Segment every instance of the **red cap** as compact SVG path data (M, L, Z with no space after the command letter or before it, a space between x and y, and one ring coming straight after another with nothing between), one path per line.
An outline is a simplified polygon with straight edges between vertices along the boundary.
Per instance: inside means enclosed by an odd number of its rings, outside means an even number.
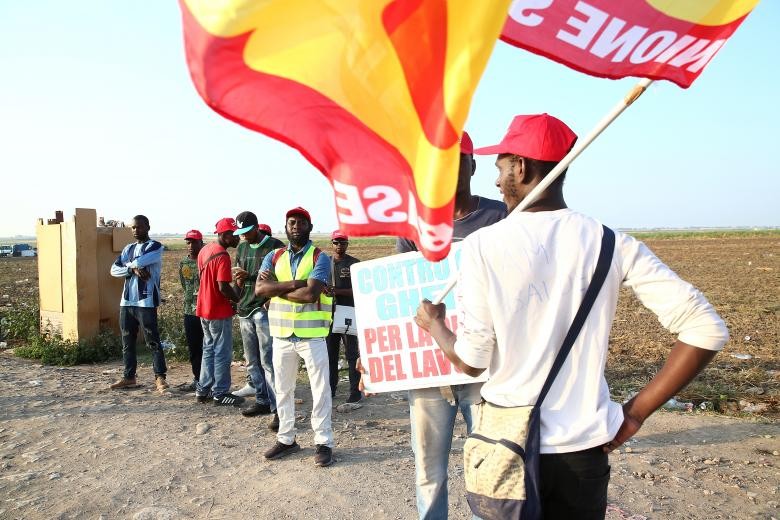
M200 231L194 229L189 231L185 234L185 240L190 239L197 240L201 240L203 239L202 234Z
M215 234L220 234L229 231L235 231L239 229L234 219L228 217L220 219L216 224Z
M272 234L272 231L270 226L266 224L258 224L257 228L259 229L257 230L263 231L269 234L269 235Z
M308 211L303 208L299 206L289 210L286 214L286 218L290 218L290 216L295 215L301 215L305 217L309 222L310 223L312 222L311 217Z
M336 230L331 233L331 240L343 240L347 241L348 240L348 236L339 230Z
M473 152L479 155L489 155L505 153L509 153L536 160L559 162L571 149L577 138L576 134L563 122L545 113L533 115L519 115L514 118L506 134L500 143L492 146L478 148Z
M464 130L461 137L460 142L460 153L465 154L474 154L474 149L473 142L468 133Z

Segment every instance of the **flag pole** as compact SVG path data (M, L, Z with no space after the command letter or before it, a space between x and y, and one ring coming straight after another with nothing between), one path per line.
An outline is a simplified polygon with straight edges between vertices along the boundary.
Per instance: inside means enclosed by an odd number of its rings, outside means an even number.
M522 211L535 201L544 190L557 179L582 152L627 108L642 95L653 81L649 79L641 79L625 97L610 110L584 139L578 141L572 149L556 166L549 174L544 177L512 212L518 212ZM453 289L457 282L457 277L453 277L432 303L437 304L441 303L448 293Z

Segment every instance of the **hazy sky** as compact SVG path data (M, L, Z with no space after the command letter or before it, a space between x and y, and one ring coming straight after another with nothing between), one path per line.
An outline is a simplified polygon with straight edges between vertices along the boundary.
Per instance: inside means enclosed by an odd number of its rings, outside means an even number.
M136 2L0 0L0 194L0 235L33 234L37 217L51 218L61 208L69 219L76 207L94 208L107 219L129 220L137 212L149 216L153 232L182 232L194 227L210 233L217 219L249 208L276 230L283 227L285 209L302 204L311 211L316 230L328 231L337 226L332 192L324 177L291 148L221 118L204 104L194 90L184 59L179 7L175 1L141 0ZM592 215L613 227L780 226L780 182L773 152L780 147L780 103L777 99L780 1L763 0L691 87L687 91L667 82L658 82L570 167L566 191L568 206ZM527 52L499 42L477 92L466 127L478 147L499 141L514 114L548 112L566 121L582 136L636 83L635 79L613 81L589 77ZM472 191L496 199L494 157L479 158Z

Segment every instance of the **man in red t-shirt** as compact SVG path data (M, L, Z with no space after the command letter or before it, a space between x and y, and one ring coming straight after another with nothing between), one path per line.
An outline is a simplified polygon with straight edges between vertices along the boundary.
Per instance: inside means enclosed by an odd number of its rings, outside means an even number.
M205 403L212 399L215 405L228 406L239 406L245 399L230 393L231 379L230 369L232 357L232 318L234 311L231 302L239 302L241 292L232 286L231 259L226 249L237 246L239 239L234 233L238 228L233 218L222 218L216 225L217 241L204 246L199 253L197 262L200 275L200 283L196 311L196 315L200 318L204 334L202 359L200 377L196 390L196 398L198 402Z

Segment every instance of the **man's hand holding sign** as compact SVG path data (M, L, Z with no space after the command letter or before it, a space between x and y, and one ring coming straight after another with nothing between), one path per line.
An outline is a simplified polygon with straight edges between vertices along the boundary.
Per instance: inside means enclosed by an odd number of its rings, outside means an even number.
M419 327L430 333L436 343L452 364L460 371L475 378L479 377L484 372L485 368L475 368L463 362L456 354L454 348L455 342L457 338L454 332L447 327L445 318L446 316L446 305L443 303L437 305L426 299L421 302L414 320Z
M434 263L425 260L420 253L411 252L352 265L353 286L361 354L359 366L363 374L364 392L374 393L472 383L485 380L474 378L451 361L427 328L418 322L417 308L421 300L429 301L437 296L450 278L457 272L458 250L457 243L448 257L440 262ZM457 330L456 304L454 295L450 293L444 301L448 304L434 307L440 310L439 320L446 330Z

